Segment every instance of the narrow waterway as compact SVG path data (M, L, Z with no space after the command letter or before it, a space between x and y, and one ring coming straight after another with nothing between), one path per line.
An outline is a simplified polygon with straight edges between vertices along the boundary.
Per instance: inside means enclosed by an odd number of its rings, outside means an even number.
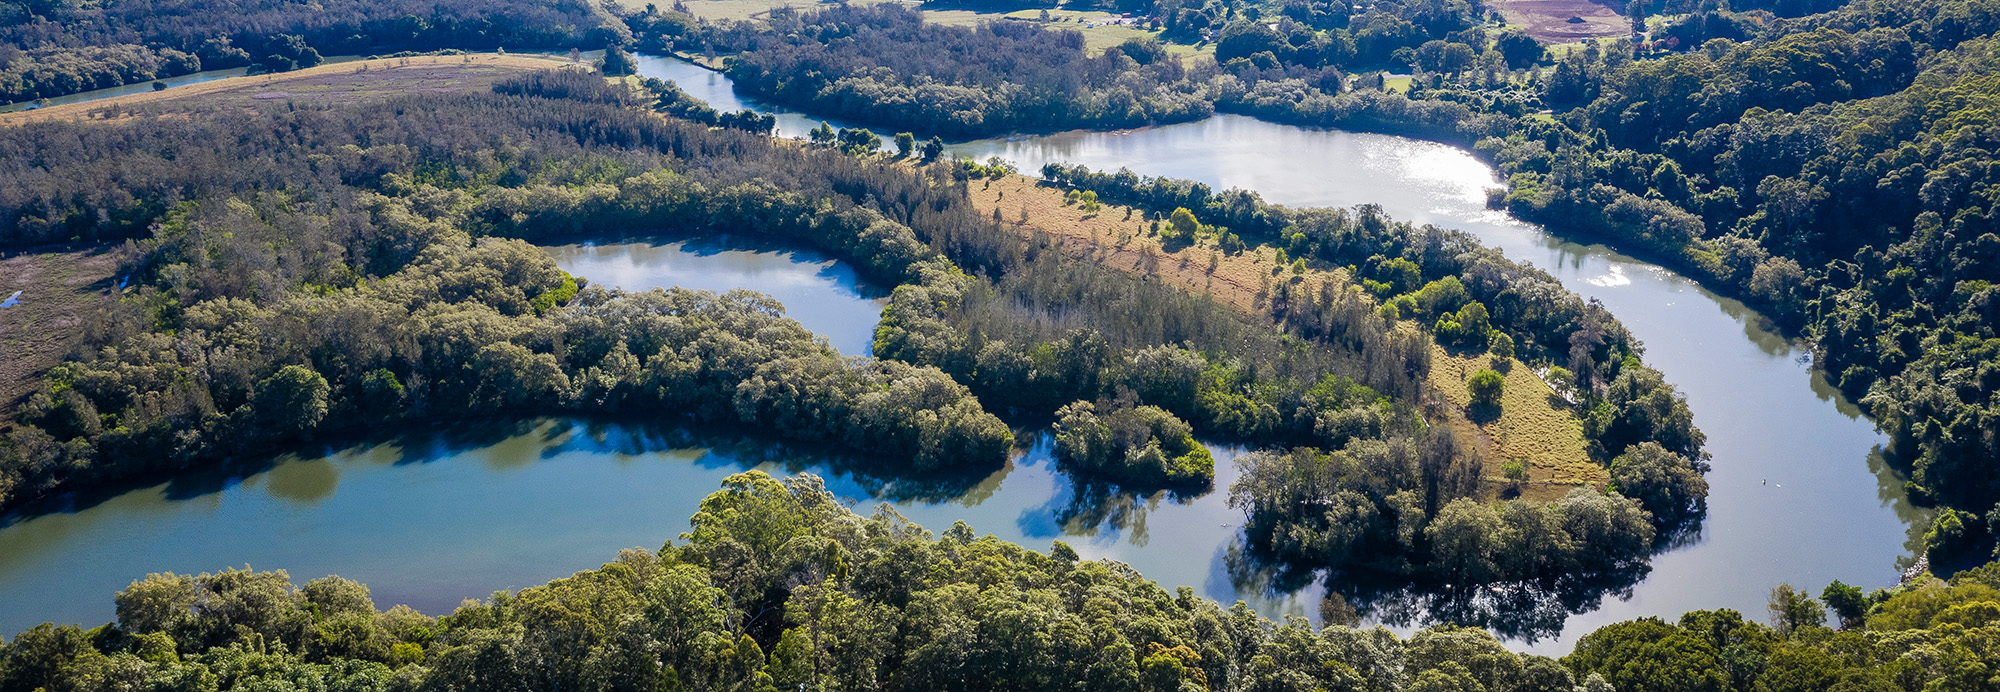
M964 519L976 529L1041 550L1060 537L1086 556L1121 559L1169 588L1185 585L1225 602L1242 598L1269 615L1313 613L1317 587L1276 594L1231 564L1241 516L1224 503L1238 450L1219 448L1216 489L1197 496L1129 495L1078 485L1052 467L1044 441L1003 467L952 479L909 480L855 475L853 460L724 433L663 429L632 421L548 419L486 426L445 426L389 438L343 443L280 459L267 468L199 475L0 518L0 633L47 621L93 624L111 620L111 593L151 571L202 572L235 565L287 570L299 581L335 572L371 584L379 604L408 603L430 613L445 613L461 599L531 585L603 562L625 546L657 547L683 530L699 499L742 468L818 473L862 512L882 500L934 531ZM1574 291L1601 299L1648 345L1647 358L1687 394L1714 458L1709 513L1702 534L1658 556L1643 581L1558 619L1561 632L1521 646L1545 653L1565 653L1575 638L1609 621L1727 606L1759 618L1770 587L1787 580L1815 591L1832 578L1871 588L1890 584L1920 516L1874 451L1881 440L1860 412L1814 376L1802 350L1766 328L1761 317L1670 272L1598 246L1570 243L1483 207L1484 188L1498 184L1491 171L1463 150L1408 139L1280 126L1237 116L1117 133L1078 133L957 143L953 152L1012 159L1026 171L1059 160L1255 189L1272 201L1296 205L1380 204L1397 217L1463 229L1558 276ZM635 290L675 285L718 290L747 287L777 296L794 316L848 355L865 354L885 290L858 279L850 268L805 250L730 240L637 239L550 248L565 269L603 285ZM725 78L684 63L643 58L642 75L666 77L723 110L757 107L734 97ZM780 134L798 135L820 120L781 113Z

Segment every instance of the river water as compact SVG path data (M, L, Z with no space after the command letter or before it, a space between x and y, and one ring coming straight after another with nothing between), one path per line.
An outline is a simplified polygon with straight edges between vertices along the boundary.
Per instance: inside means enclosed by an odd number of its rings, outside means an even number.
M861 512L884 499L925 527L940 531L956 520L1038 550L1064 539L1085 556L1121 559L1169 588L1184 585L1226 602L1242 598L1269 615L1313 613L1317 587L1276 594L1229 568L1241 515L1223 504L1239 450L1219 448L1217 490L1192 498L1162 493L1138 497L1078 486L1052 467L1045 442L989 474L920 483L855 475L853 460L727 435L703 436L626 421L546 419L505 425L448 427L286 456L263 470L222 472L21 513L0 523L0 633L46 621L96 623L111 619L110 594L149 571L201 572L237 565L289 570L297 581L335 572L371 584L378 604L407 603L434 614L494 590L526 587L608 560L621 547L657 547L686 528L686 518L723 477L746 468L821 474ZM1689 609L1729 607L1761 619L1768 590L1784 580L1816 591L1832 578L1869 588L1889 585L1924 519L1875 452L1882 439L1857 409L1812 373L1805 350L1769 330L1758 314L1670 272L1598 245L1573 244L1483 207L1484 189L1499 184L1491 171L1464 150L1402 138L1290 127L1225 115L1207 121L1114 133L1073 133L957 143L951 152L1008 158L1029 172L1051 160L1256 189L1274 203L1322 206L1379 203L1396 217L1458 228L1554 274L1577 293L1601 299L1647 346L1646 359L1686 393L1714 456L1709 511L1701 534L1653 558L1650 575L1517 647L1556 655L1602 624L1648 615L1672 618ZM551 248L564 268L602 285L758 289L781 298L789 312L846 354L864 354L885 293L838 264L808 251L722 240L649 239ZM669 78L723 111L758 106L733 96L725 78L684 63L642 57L642 75ZM780 111L779 134L799 137L820 120Z

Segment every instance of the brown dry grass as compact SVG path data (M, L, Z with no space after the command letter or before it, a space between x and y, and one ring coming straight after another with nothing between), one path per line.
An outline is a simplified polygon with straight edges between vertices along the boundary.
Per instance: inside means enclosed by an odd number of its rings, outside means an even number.
M112 275L119 264L110 250L100 249L19 254L0 260L0 302L21 290L19 305L0 309L0 429L4 429L12 419L20 401L30 392L42 375L68 355L80 341L85 318L105 305L116 283Z
M1295 281L1315 286L1325 279L1347 284L1345 271L1309 270L1298 276L1287 270L1275 275L1274 251L1268 248L1257 248L1232 256L1217 251L1211 241L1167 252L1157 237L1147 235L1148 224L1140 210L1106 203L1097 213L1087 214L1078 207L1064 203L1063 191L1041 185L1036 180L1018 175L990 181L976 181L970 185L971 200L983 215L998 209L1009 227L1025 233L1039 230L1052 234L1075 256L1094 256L1098 261L1127 271L1150 273L1193 292L1208 294L1214 299L1250 313L1261 313L1266 306L1262 295L1278 281ZM1212 257L1217 264L1214 272L1207 270ZM1020 224L1023 209L1027 214L1027 224Z
M573 65L566 59L518 55L474 54L459 56L423 56L355 61L323 65L291 72L235 77L168 89L0 115L0 126L56 119L88 119L108 113L115 117L139 108L185 104L250 107L265 103L304 102L330 103L378 99L413 93L445 93L489 88L498 79L525 72Z
M1625 3L1621 0L1501 0L1498 7L1508 24L1519 26L1536 39L1551 43L1572 43L1591 39L1620 37L1630 34L1630 21L1624 17ZM1582 19L1582 23L1569 23L1571 16Z
M1064 202L1063 191L1019 175L988 181L975 181L969 188L972 203L985 216L999 210L1005 227L1024 233L1045 232L1055 237L1072 256L1089 258L1126 271L1149 274L1252 314L1264 314L1267 282L1296 280L1313 286L1326 279L1346 284L1349 280L1344 270L1309 270L1296 276L1288 269L1274 275L1274 249L1261 246L1231 257L1214 250L1210 241L1168 253L1156 237L1148 236L1142 211L1110 204L1092 215ZM1540 500L1556 499L1578 485L1605 482L1605 471L1588 457L1579 420L1528 367L1515 361L1509 372L1500 416L1496 420L1474 421L1480 412L1469 411L1470 398L1464 384L1488 362L1486 355L1458 356L1436 348L1431 373L1433 396L1450 404L1434 422L1451 428L1466 449L1478 449L1485 462L1486 494L1496 496L1510 484L1501 476L1504 461L1525 460L1529 467L1529 480L1521 489L1524 496ZM1211 256L1217 261L1214 272L1207 269Z

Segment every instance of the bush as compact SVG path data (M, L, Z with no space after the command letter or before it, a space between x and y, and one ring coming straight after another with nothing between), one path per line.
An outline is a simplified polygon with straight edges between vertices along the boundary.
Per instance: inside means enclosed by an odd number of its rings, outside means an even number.
M1499 406L1504 392L1505 378L1499 373L1490 369L1483 369L1472 377L1468 382L1467 387L1471 395L1473 406Z

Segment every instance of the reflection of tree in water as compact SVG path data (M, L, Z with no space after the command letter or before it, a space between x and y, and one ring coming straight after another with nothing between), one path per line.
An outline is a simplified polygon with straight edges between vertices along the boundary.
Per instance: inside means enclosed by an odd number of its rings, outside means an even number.
M1074 536L1096 536L1107 529L1124 532L1129 543L1136 547L1145 547L1149 539L1147 516L1164 502L1183 505L1194 502L1201 494L1167 490L1142 491L1128 490L1101 480L1076 478L1072 475L1071 492L1062 506L1053 508L1054 520L1064 534Z
M1241 537L1225 552L1225 567L1232 585L1239 593L1275 598L1300 591L1325 578L1326 600L1342 599L1357 617L1396 627L1453 624L1485 628L1500 637L1531 643L1560 636L1568 617L1597 610L1606 596L1628 599L1637 583L1650 572L1650 566L1642 561L1594 574L1564 576L1553 579L1474 585L1456 585L1392 574L1313 569L1276 560L1246 545ZM1341 610L1338 605L1321 608L1323 614Z
M782 469L785 474L811 472L827 477L845 477L870 498L891 502L977 502L991 495L999 484L987 481L999 467L991 466L926 472L911 468L906 464L853 454L825 446L771 440L743 427L705 424L700 432L679 421L600 419L578 421L578 432L567 439L553 438L545 456L580 450L614 453L629 456L681 456L705 465L733 464L747 470L766 465ZM559 424L556 430L568 430Z
M247 478L285 464L324 474L321 460L343 454L356 454L394 465L427 464L467 453L512 445L530 449L510 449L501 470L574 451L674 458L711 466L733 465L748 469L769 464L791 474L809 471L830 477L845 477L871 498L893 502L977 502L992 494L998 484L990 479L999 466L921 473L906 465L805 444L775 442L746 427L704 424L702 433L690 429L691 422L630 418L595 417L588 419L552 419L466 420L423 426L419 429L357 432L327 437L286 454L240 459L194 469L170 469L94 486L86 491L52 496L17 508L0 519L0 529L47 513L81 511L133 490L165 482L163 494L168 500L185 500L220 492ZM331 478L276 478L271 491L290 501L315 502L331 495L338 473Z

